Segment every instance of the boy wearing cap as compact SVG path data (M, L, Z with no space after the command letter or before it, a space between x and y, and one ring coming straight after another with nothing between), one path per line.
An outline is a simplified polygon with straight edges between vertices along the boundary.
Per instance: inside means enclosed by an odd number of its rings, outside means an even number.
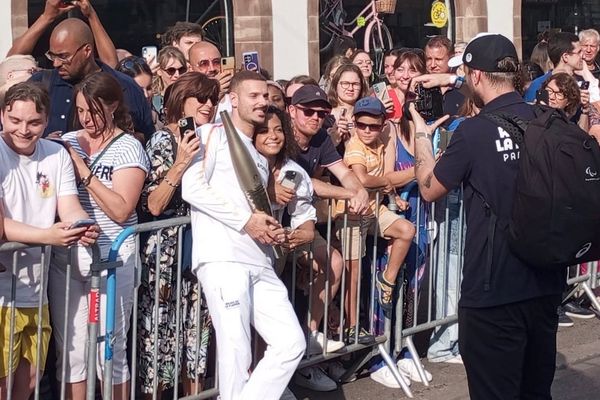
M463 276L458 313L460 350L467 375L471 400L520 399L551 399L551 386L555 370L556 352L557 310L565 284L564 270L541 269L530 266L513 254L508 245L506 229L501 222L510 219L519 164L519 151L508 134L484 116L485 112L505 112L529 120L534 118L533 106L527 104L516 90L514 83L520 72L518 56L514 45L505 36L495 34L479 37L470 42L463 55L466 79L476 105L482 108L480 114L462 122L453 135L447 149L436 164L432 152L431 133L443 119L428 127L412 105L410 111L416 128L415 141L415 173L421 195L425 201L434 202L462 184L464 194L467 226L464 255Z
M366 254L365 246L360 246L361 241L365 243L367 231L372 232L375 227L375 218L378 214L379 222L377 226L379 236L391 240L391 249L387 266L384 271L379 272L376 277L379 302L386 313L392 312L392 301L396 278L415 234L415 226L376 201L376 192L371 192L369 209L364 216L349 216L346 229L341 218L336 219L336 233L345 245L345 258L348 262L351 279L349 298L349 326L356 326L356 309L359 260ZM374 97L365 97L357 101L354 108L354 120L357 133L347 142L343 161L356 175L365 188L381 190L386 193L393 192L393 187L389 179L384 176L384 144L380 137L385 121L386 110L381 101ZM339 211L343 212L343 203L339 202L342 207ZM406 204L399 204L403 209Z

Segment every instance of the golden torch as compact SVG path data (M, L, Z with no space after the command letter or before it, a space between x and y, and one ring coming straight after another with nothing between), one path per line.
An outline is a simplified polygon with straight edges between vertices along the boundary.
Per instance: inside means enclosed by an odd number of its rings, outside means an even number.
M224 127L232 160L233 166L241 188L244 193L253 212L262 212L272 217L271 204L266 190L263 184L258 170L255 163L236 130L227 111L222 111L220 114ZM276 258L280 258L283 254L281 248L276 245L272 247Z

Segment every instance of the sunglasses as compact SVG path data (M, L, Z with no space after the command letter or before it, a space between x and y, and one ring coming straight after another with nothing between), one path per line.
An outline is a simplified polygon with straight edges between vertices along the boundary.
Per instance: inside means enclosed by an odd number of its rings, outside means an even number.
M368 124L361 122L356 121L355 125L357 129L361 130L365 130L369 129L369 131L374 132L378 132L382 130L384 125L380 124Z
M179 68L170 67L162 70L164 71L170 76L172 76L177 72L181 75L187 72L187 67L185 66L183 66Z
M136 65L138 67L142 65L147 64L144 58L133 56L124 59L120 61L119 66L120 64L120 69L123 69L131 71L135 69Z
M210 98L212 104L216 106L219 102L219 97L217 92L217 94L205 95L199 95L195 96L196 100L200 103L202 104L206 104Z
M331 111L323 110L316 110L309 108L295 106L303 112L304 116L308 118L312 117L315 113L317 114L318 118L322 119L329 115Z

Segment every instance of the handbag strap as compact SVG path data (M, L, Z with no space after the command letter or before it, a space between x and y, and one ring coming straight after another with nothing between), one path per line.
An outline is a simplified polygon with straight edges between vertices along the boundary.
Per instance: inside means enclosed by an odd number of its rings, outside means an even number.
M89 167L90 170L93 174L93 168L108 149L120 138L126 133L122 132L111 140L102 150Z

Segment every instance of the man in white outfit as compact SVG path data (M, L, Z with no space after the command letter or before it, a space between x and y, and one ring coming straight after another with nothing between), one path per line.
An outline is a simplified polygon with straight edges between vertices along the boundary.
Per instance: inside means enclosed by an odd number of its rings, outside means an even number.
M253 213L235 175L224 129L221 124L207 124L198 129L203 147L182 179L182 196L191 206L193 241L193 268L203 288L217 336L220 396L222 400L279 399L303 355L306 345L304 336L289 300L287 290L274 272L272 265L272 245L283 239L283 229L275 219L262 213ZM242 71L232 78L230 93L233 108L232 117L233 124L256 164L264 185L268 181L269 171L266 159L256 151L252 141L256 128L264 123L268 101L267 81L256 72ZM262 359L250 375L249 369L252 361L250 324L254 326L268 346Z

